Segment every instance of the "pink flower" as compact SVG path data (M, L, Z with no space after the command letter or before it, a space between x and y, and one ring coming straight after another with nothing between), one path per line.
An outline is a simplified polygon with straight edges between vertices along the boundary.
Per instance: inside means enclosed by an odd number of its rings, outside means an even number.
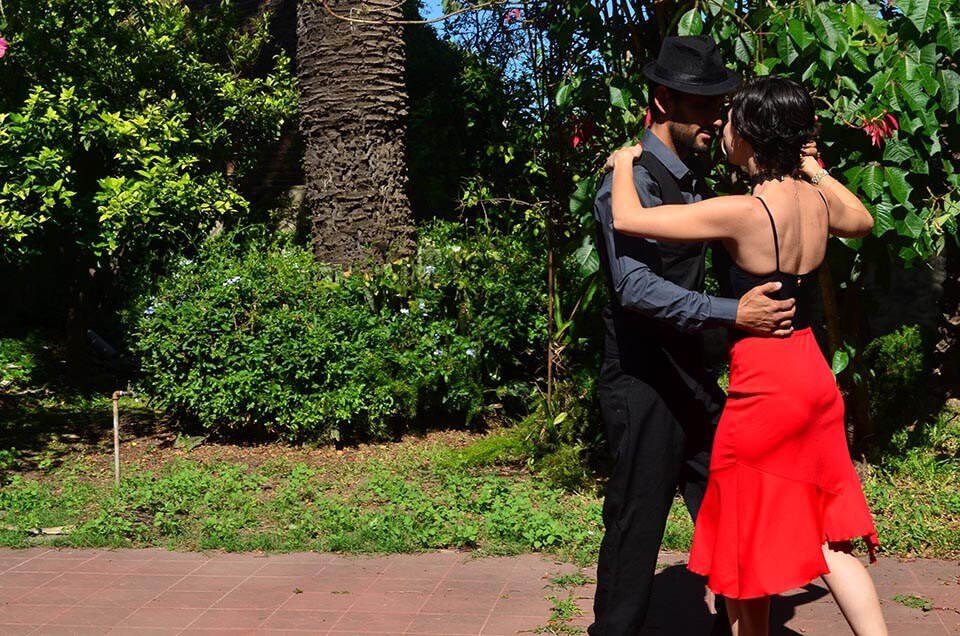
M4 57L9 47L9 43L4 37L0 36L0 58Z
M895 130L899 130L899 123L893 115L886 112L878 116L868 119L864 116L863 121L862 129L871 139L871 144L878 147L882 144L882 140L892 137Z
M509 24L512 20L521 21L522 17L521 12L519 8L515 8L508 11L507 12L504 17L504 24Z

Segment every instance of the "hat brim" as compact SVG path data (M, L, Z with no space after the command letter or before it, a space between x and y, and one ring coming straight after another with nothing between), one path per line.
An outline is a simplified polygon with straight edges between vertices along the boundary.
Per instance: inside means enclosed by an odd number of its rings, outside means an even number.
M739 86L742 82L741 75L726 68L726 78L720 82L700 83L684 82L658 75L656 61L645 64L643 71L644 75L651 81L683 93L706 96L716 96L728 93Z

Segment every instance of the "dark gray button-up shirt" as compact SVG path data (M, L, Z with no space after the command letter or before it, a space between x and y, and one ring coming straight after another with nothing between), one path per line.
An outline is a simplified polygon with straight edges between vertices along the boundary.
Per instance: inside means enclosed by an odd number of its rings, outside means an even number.
M732 326L735 322L738 305L738 300L709 296L698 290L689 290L663 279L652 270L648 262L657 251L656 241L649 239L645 242L650 249L644 253L627 253L619 248L620 242L615 240L611 207L612 170L604 178L594 202L594 215L608 247L608 264L615 301L625 308L662 321L683 332L693 332L714 326ZM648 129L642 138L644 152L650 152L665 166L676 179L684 198L689 204L715 195L705 183L703 172L695 165L683 162L655 135ZM645 167L634 165L634 179L641 203L645 207L654 207L662 203L659 185L652 178Z

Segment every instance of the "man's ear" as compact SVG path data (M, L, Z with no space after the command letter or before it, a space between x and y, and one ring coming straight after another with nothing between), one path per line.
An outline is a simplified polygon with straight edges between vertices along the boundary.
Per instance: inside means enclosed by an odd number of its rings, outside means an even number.
M655 120L663 117L669 119L669 114L672 110L673 104L673 92L668 88L662 85L655 88L654 95L654 104L650 106L652 110L659 115L654 117Z

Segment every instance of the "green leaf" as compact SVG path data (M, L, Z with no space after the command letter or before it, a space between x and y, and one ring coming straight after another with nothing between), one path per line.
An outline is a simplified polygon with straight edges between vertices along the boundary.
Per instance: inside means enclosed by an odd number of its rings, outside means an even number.
M915 212L910 211L902 221L896 221L896 228L899 235L917 239L921 234L924 227L924 222Z
M937 78L941 89L941 104L945 112L949 113L955 111L960 105L960 74L950 69L942 69L939 73Z
M842 25L842 20L831 7L824 9L819 7L815 10L813 23L816 34L821 43L825 45L833 51L837 51L839 47L842 35L836 20L839 19Z
M908 20L914 24L914 25L921 34L926 32L936 21L936 15L939 10L939 4L938 0L908 0L900 6Z
M915 81L899 83L897 93L914 111L922 111L926 109L929 98L920 82Z
M823 61L826 68L832 70L835 63L839 56L837 52L831 49L827 48L820 49L820 59Z
M892 216L892 205L888 199L877 204L875 209L874 218L874 225L872 233L875 236L880 237L887 232L895 229L895 222Z
M800 20L792 19L788 23L787 28L787 32L798 48L802 51L816 41L816 37L811 33L806 30L806 23Z
M920 50L919 60L921 65L932 68L936 66L940 57L937 51L936 43L929 43Z
M933 96L939 92L940 86L934 73L934 66L921 65L918 69L917 73L918 79L928 96Z
M594 274L599 270L600 266L599 254L595 245L591 242L584 241L584 244L577 248L574 252L574 257L579 267L581 275L586 277Z
M909 143L902 140L897 135L887 141L884 147L883 160L888 163L900 163L912 157L914 152Z
M585 206L592 205L595 186L592 179L584 179L578 183L576 189L570 196L570 211L575 215L579 215Z
M678 27L678 35L684 36L689 35L702 35L703 23L700 9L694 8L686 12L680 19Z
M869 70L869 62L866 54L863 49L856 46L850 46L846 53L846 57L858 71L865 72Z
M838 349L834 354L831 366L834 376L839 375L848 366L850 359L849 353L842 349Z
M898 254L902 261L908 266L912 265L914 261L920 258L920 253L913 247L905 246L900 249Z
M734 53L736 58L745 65L750 63L753 57L756 45L753 34L745 33L740 34L736 39L734 43Z
M863 243L863 239L859 238L855 239L845 238L839 238L839 241L845 246L854 251L859 251Z
M897 65L898 71L898 79L902 82L911 81L919 79L918 75L919 63L910 54L901 56Z
M865 16L863 9L855 2L845 3L843 10L843 15L847 25L851 31L857 31L864 22Z
M928 160L924 157L913 155L910 159L910 171L912 174L929 175L930 169Z
M854 166L844 171L843 176L848 188L853 189L858 188L860 180L863 170L863 166Z
M937 30L937 43L948 51L951 55L955 56L960 49L960 10L956 7L950 7L943 10L944 21Z
M555 101L558 108L563 109L569 105L572 92L572 86L566 82L563 82L557 91Z
M875 164L871 164L864 167L860 175L862 189L872 201L878 198L883 194L884 176L883 171L879 165Z
M910 194L914 188L906 181L907 172L901 168L893 167L886 167L884 170L884 175L890 191L897 200L904 205L908 204Z
M786 33L781 33L777 38L776 43L778 54L783 61L789 66L800 56L794 44Z
M924 127L923 121L918 117L905 116L904 112L899 119L901 134L912 135Z
M631 97L629 91L626 89L611 85L609 90L610 94L610 103L615 107L625 111L630 111L630 101Z

